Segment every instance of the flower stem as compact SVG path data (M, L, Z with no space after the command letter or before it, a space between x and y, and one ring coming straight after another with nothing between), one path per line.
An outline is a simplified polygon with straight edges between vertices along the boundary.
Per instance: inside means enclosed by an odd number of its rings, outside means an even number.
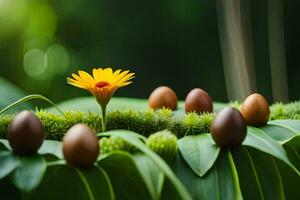
M106 130L106 105L101 105L102 116L101 120L102 124L102 132L105 132Z

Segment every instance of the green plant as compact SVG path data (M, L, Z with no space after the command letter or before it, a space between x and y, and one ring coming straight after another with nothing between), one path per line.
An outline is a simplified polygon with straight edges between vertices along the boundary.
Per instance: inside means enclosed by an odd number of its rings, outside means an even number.
M10 152L10 148L6 139L0 139L0 193L1 199L12 198L12 194L7 192L13 191L15 199L145 199L266 199L298 199L298 186L300 179L300 161L298 155L300 151L300 120L272 120L265 126L258 128L248 126L247 137L238 149L222 150L214 144L210 134L190 130L199 130L198 122L205 124L201 130L205 131L209 120L213 119L214 115L203 115L191 114L184 116L177 111L161 110L156 112L147 110L139 111L132 109L121 109L112 112L117 116L124 119L122 126L132 129L147 126L147 130L154 130L153 127L159 127L163 124L167 124L175 130L181 131L180 138L177 142L178 148L174 159L167 163L146 145L147 138L140 133L127 130L114 130L98 134L100 141L107 136L111 140L122 142L134 147L135 151L128 151L121 148L115 148L115 142L104 144L112 151L100 154L94 166L89 169L74 168L66 164L61 153L62 146L61 141L45 140L37 155L19 157ZM83 119L90 123L94 120L94 129L97 124L101 124L98 116L91 113L75 112L65 114L67 118L44 111L39 111L46 121L60 122L61 130L66 129L69 120L75 123ZM291 112L296 113L297 106L285 105ZM9 121L5 114L2 121ZM144 120L155 125L147 124ZM163 148L159 151L168 151ZM190 131L186 131L188 126Z

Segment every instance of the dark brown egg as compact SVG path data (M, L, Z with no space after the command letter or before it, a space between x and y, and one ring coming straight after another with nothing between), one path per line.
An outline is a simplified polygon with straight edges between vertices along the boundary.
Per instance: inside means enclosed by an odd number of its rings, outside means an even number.
M255 93L247 97L243 103L241 107L241 112L247 124L253 126L261 126L265 125L268 121L269 120L270 112L269 105L267 101L262 95Z
M207 92L199 88L195 88L189 92L185 99L185 111L188 112L194 112L199 113L208 112L212 112L213 108L213 104L211 99Z
M8 133L8 140L11 147L13 151L17 154L22 155L26 155L35 154L42 144L44 139L44 137L42 125L40 121L32 112L28 111L22 111L14 118L9 128Z
M65 160L70 164L75 166L84 167L89 167L93 165L93 164L96 160L99 154L99 145L98 140L95 133L91 130L91 128L83 124L78 124L70 128L66 134L63 139L63 152Z
M170 88L166 86L161 86L157 88L151 93L151 94L148 101L149 107L155 109L164 108L162 107L168 108L172 110L176 110L177 108L177 97L174 91Z
M236 109L231 107L227 107L227 108L222 109L217 115L212 124L210 129L212 137L216 144L221 147L226 149L229 148L234 148L240 146L244 139L245 139L247 131L247 127L245 122L240 112Z

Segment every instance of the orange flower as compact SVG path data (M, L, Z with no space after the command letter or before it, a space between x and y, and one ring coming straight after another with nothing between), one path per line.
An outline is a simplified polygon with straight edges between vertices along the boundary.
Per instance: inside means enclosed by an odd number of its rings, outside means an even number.
M73 78L68 78L68 83L74 86L90 91L96 98L98 102L101 106L106 106L111 98L115 91L120 88L128 85L132 83L130 80L134 78L134 73L129 73L129 70L121 72L121 70L116 70L115 72L110 68L106 68L104 69L100 68L97 69L93 69L93 76L84 71L79 71L78 74L79 75L73 74L72 75Z

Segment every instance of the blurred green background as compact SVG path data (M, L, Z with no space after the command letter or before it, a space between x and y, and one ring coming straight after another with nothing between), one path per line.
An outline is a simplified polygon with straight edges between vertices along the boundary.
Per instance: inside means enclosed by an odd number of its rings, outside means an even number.
M88 96L87 92L68 85L65 78L80 69L90 72L93 67L103 67L110 66L114 68L130 69L136 73L134 84L117 92L117 96L146 98L155 87L162 85L169 85L174 89L180 99L184 99L189 90L195 87L200 87L208 91L214 101L225 101L243 98L247 93L257 91L265 95L269 101L287 100L298 100L300 95L299 84L300 66L299 62L300 30L299 22L300 12L300 1L290 0L229 0L233 5L222 5L221 0L112 0L66 0L62 1L30 0L0 0L0 77L5 78L29 94L36 93L44 95L56 102L78 96ZM250 46L251 61L245 64L245 70L251 64L254 72L250 77L254 85L240 95L229 95L232 89L227 80L231 79L235 85L243 84L243 74L237 75L240 80L235 82L235 76L229 77L227 72L234 74L236 69L230 69L230 62L226 64L227 55L227 49L242 42ZM239 18L225 16L226 12L230 12L230 6L237 6L234 11L238 14L242 11L242 20L240 24L244 26L243 18L248 20L248 25L242 32L244 39L239 41L234 37L230 38L232 29L222 29ZM276 58L281 58L278 69L286 72L272 79L272 72L276 64ZM274 98L274 88L286 84L288 88L283 88L279 98ZM278 27L281 31L279 37L283 36L284 40L277 43ZM273 50L278 50L280 55L270 56ZM238 93L245 88L241 86L233 89ZM283 24L277 24L279 16ZM271 64L274 57L275 64ZM274 21L275 25L271 26Z

